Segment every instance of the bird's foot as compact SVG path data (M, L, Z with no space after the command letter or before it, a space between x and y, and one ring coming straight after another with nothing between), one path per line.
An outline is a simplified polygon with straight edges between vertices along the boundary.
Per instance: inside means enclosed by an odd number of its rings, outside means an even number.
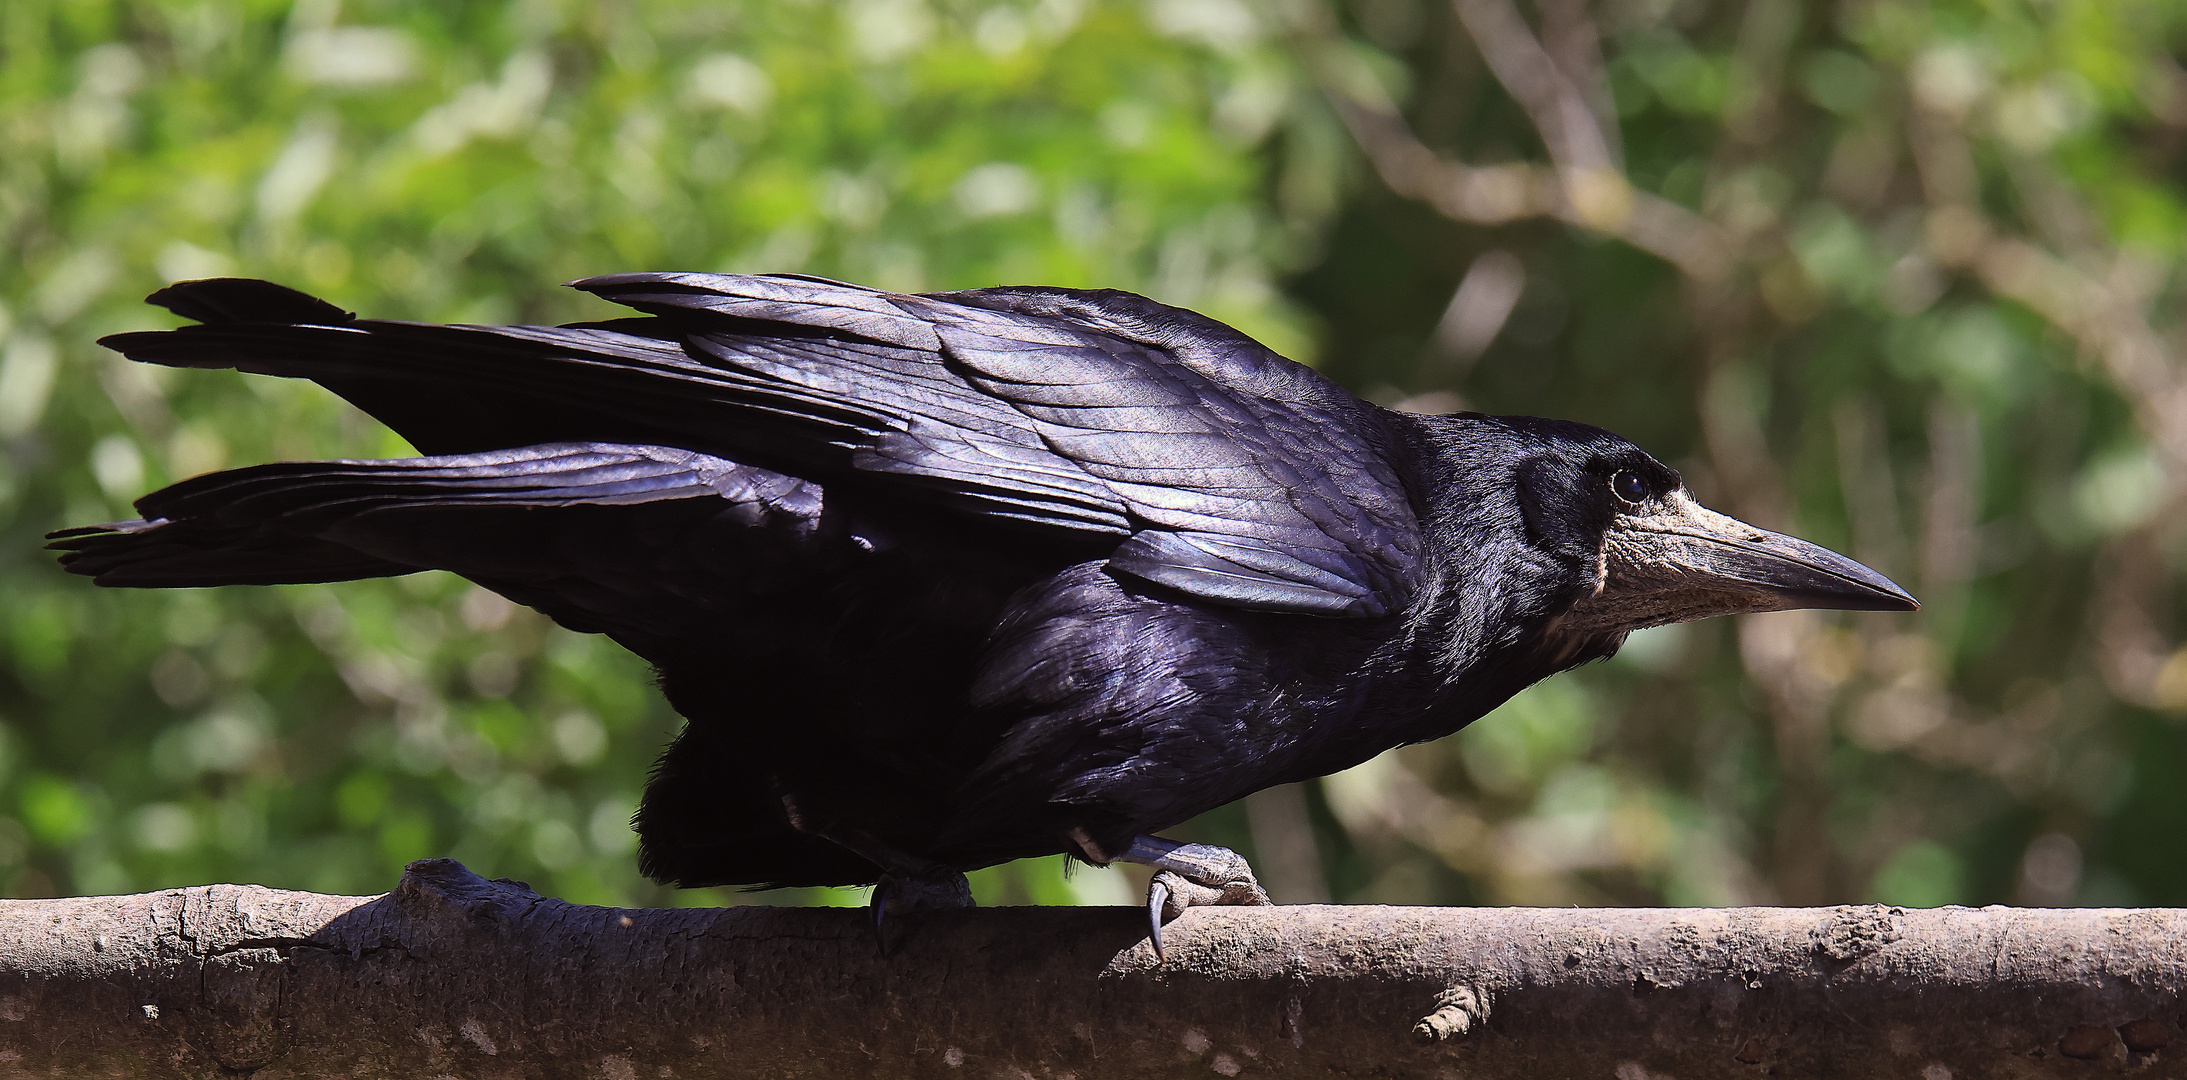
M960 872L936 868L917 873L884 873L876 883L871 899L872 924L877 943L884 954L890 953L901 940L899 917L917 911L970 908L976 906L966 877Z
M1245 859L1229 849L1210 845L1190 844L1181 845L1154 837L1138 837L1119 859L1153 866L1158 870L1149 886L1148 909L1150 939L1158 958L1163 958L1162 926L1190 907L1224 905L1265 906L1273 904Z
M839 825L823 813L815 814L812 808L792 793L780 795L789 825L800 832L826 839L882 868L870 899L873 932L882 954L890 954L901 939L898 923L902 915L920 911L976 907L965 874L941 863L899 849L862 830Z

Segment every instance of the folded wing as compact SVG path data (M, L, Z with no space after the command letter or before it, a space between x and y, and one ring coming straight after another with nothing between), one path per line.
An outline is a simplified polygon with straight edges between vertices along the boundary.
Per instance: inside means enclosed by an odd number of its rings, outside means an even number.
M830 483L843 483L1090 538L1115 537L1110 568L1212 602L1268 611L1378 617L1404 605L1418 574L1418 526L1403 481L1387 466L1390 435L1379 411L1223 325L1125 293L1006 288L916 297L791 276L620 274L574 284L652 316L562 327L456 327L354 319L324 303L262 282L212 281L179 284L152 298L207 323L174 331L118 335L106 342L136 359L183 366L221 366L315 380L346 396L431 454L479 453L535 444L595 441L670 446Z

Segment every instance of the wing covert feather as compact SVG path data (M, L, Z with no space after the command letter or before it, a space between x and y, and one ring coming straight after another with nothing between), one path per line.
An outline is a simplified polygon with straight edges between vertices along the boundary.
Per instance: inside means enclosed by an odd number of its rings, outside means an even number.
M577 286L671 319L705 313L789 323L827 333L815 339L698 331L689 340L720 364L808 392L888 411L899 421L854 454L853 465L925 484L977 510L1086 530L1130 534L1108 560L1113 569L1214 601L1257 609L1375 617L1402 607L1414 587L1420 545L1410 497L1383 453L1388 436L1376 409L1222 324L1126 294L1013 288L911 297L810 279L640 274L586 280Z

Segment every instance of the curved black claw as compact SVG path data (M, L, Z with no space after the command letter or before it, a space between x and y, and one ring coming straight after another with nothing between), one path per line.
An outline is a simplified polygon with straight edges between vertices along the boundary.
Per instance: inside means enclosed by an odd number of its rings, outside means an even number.
M1150 884L1147 905L1150 924L1150 940L1158 961L1165 958L1162 937L1165 909L1170 891L1163 877L1172 875L1166 871L1156 874Z
M1158 870L1149 885L1148 906L1151 943L1159 959L1165 958L1161 926L1191 907L1222 905L1269 906L1272 902L1243 858L1228 849L1207 845L1178 845L1143 836L1123 858L1155 866Z
M884 955L890 954L902 939L893 936L896 923L889 917L924 910L939 910L976 907L964 874L949 871L921 875L899 875L885 874L876 882L870 903L873 930L878 947Z

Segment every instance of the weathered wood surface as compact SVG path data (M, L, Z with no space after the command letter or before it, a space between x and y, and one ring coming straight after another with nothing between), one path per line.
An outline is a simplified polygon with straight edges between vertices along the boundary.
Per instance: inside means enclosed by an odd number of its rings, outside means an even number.
M1448 909L1345 907L1193 910L1169 928L1167 960L1156 961L1137 910L1014 908L932 914L908 922L893 954L880 955L863 910L762 908L627 910L572 906L440 860L417 863L390 895L341 898L225 884L126 897L0 902L0 1076L816 1077L1386 1076L1651 1080L1768 1076L1917 1078L2187 1076L2187 912L2173 910L1901 909Z

